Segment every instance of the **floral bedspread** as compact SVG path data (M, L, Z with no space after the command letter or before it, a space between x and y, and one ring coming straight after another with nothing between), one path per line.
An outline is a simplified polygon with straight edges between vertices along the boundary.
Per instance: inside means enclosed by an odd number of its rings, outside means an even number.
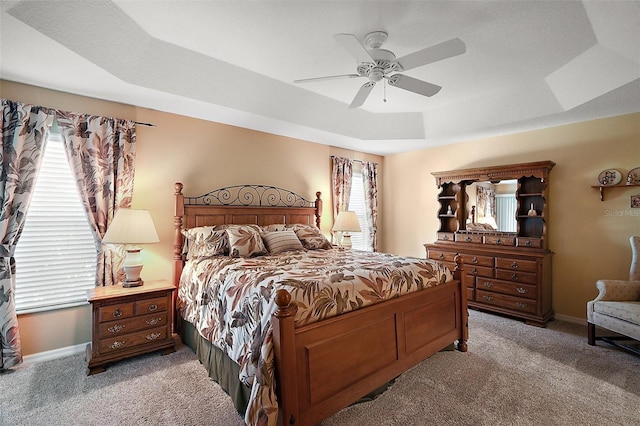
M274 300L276 290L283 288L289 291L298 308L295 320L297 326L307 324L344 313L394 297L440 284L452 279L451 272L439 263L423 259L399 257L389 254L332 249L328 250L295 251L251 258L239 258L220 256L193 259L185 263L178 292L178 311L183 318L193 324L201 335L220 348L241 366L240 380L253 389L245 417L246 424L276 424L278 407L275 391L275 362L270 320L277 307Z

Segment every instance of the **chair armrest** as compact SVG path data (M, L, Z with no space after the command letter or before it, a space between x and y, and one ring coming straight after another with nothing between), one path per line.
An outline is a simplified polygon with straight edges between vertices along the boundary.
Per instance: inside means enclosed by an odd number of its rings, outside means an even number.
M594 301L635 301L640 300L640 281L608 280L597 280L596 286L600 292Z

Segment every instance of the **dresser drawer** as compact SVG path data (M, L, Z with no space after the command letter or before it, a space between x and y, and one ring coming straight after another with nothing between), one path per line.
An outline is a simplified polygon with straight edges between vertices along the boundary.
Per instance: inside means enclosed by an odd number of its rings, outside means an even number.
M504 258L496 257L496 268L513 270L529 272L537 272L537 262L532 260L523 260L511 258Z
M453 252L446 252L435 250L431 250L431 248L428 252L428 258L434 260L441 262L449 262L453 265L455 265L455 263L454 259L457 253Z
M455 236L455 241L458 242L474 243L481 244L483 243L483 236L479 234L464 234L456 233Z
M135 306L134 311L135 315L140 315L157 312L166 311L167 309L167 297L160 297L158 298L140 300L135 302Z
M467 287L466 296L467 294L467 300L470 301L474 301L475 292L475 288L471 287Z
M469 254L464 254L463 252L462 257L465 266L467 267L472 266L480 266L494 268L494 257Z
M464 265L464 268L467 275L483 277L493 277L493 273L494 269L489 267L485 267L470 265Z
M99 340L100 352L103 355L112 352L134 347L143 344L166 339L167 337L167 327L159 327L161 328L156 328L106 339Z
M484 244L490 245L507 246L515 246L515 242L516 238L515 237L505 236L485 236L484 240Z
M536 285L538 281L536 274L529 273L517 271L512 271L506 270L496 269L496 274L495 278L502 280L510 281L514 282L521 283Z
M518 236L516 245L519 247L537 248L541 248L543 247L543 243L542 239L538 238L533 238L519 237Z
M496 280L484 278L478 278L476 285L479 290L491 291L506 294L533 299L535 299L537 294L536 289L538 288L534 285L522 284L518 284L513 282Z
M134 315L134 302L130 302L126 303L116 304L105 306L101 306L98 310L98 314L99 322L103 322L112 321L118 319L123 319L135 316Z
M166 326L168 321L168 320L166 311L153 314L114 321L101 323L99 326L99 338L107 338L131 333L137 331L162 326Z
M437 239L441 241L454 241L454 233L452 232L437 232Z
M476 302L480 302L489 305L491 305L527 313L535 313L536 309L536 301L535 300L520 298L502 294L480 290L476 290Z

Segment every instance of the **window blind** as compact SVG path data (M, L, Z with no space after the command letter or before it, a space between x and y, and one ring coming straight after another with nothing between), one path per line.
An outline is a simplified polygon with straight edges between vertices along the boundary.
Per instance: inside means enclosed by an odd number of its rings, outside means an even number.
M86 290L95 286L97 252L90 226L65 154L60 134L50 133L40 171L21 237L18 242L15 253L16 265L16 312L23 313L62 308L86 303Z
M354 167L352 174L352 184L348 209L356 213L362 232L350 232L353 249L370 251L368 243L368 234L366 231L368 222L367 220L364 193L363 175L361 170Z

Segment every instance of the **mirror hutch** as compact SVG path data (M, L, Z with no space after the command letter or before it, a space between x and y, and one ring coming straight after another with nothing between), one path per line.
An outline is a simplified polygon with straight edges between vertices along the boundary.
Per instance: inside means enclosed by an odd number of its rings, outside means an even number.
M439 261L453 269L455 255L461 254L464 264L468 303L471 307L524 319L529 324L542 327L553 318L551 298L551 258L553 254L549 249L547 235L549 197L548 192L549 174L555 163L551 161L536 162L438 172L432 173L439 189L438 199L439 209L437 214L439 223L436 241L432 244L425 244L427 258ZM514 229L504 230L496 226L496 209L492 200L487 208L487 195L476 198L477 185L490 188L489 198L495 199L495 186L504 181L512 181L515 192L510 215L515 220Z

